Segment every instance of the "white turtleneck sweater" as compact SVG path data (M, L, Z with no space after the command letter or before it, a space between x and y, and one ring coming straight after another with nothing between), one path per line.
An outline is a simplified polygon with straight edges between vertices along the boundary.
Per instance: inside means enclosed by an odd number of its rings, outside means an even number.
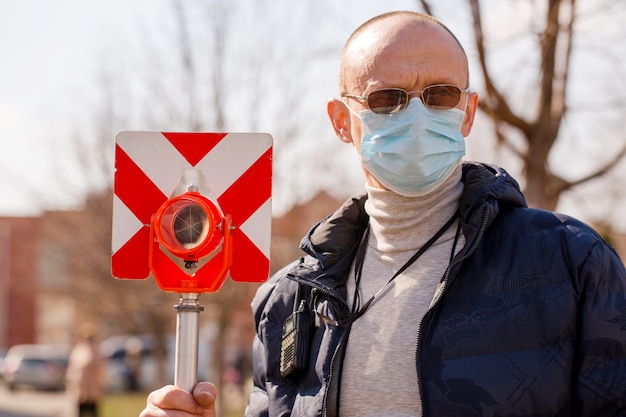
M422 414L418 388L416 364L417 335L421 321L431 302L436 289L449 263L457 228L457 221L417 260L401 274L378 296L365 313L352 324L342 373L340 397L340 417L347 417L416 417ZM359 290L361 306L383 287L393 275L412 256L445 224L458 208L463 188L460 165L441 186L424 196L409 198L384 190L366 186L368 197L365 208L370 217L370 235L365 254ZM354 296L355 282L354 266L348 284L348 300L351 305ZM461 232L454 251L463 248L464 240Z

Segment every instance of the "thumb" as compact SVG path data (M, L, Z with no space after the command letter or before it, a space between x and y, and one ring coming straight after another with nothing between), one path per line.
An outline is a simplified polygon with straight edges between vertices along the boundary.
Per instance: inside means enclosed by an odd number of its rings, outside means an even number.
M193 388L193 395L198 405L204 409L215 409L215 403L217 396L217 389L215 385L211 383L207 382L200 382Z

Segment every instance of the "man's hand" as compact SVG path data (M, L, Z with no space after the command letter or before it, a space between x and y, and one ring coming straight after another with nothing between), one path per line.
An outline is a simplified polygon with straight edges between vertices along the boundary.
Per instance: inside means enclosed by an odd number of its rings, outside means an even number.
M170 385L161 388L149 394L146 407L141 413L139 417L190 417L194 416L203 417L216 417L215 402L217 395L217 389L213 384L206 382L200 382L193 388L193 395L183 389Z

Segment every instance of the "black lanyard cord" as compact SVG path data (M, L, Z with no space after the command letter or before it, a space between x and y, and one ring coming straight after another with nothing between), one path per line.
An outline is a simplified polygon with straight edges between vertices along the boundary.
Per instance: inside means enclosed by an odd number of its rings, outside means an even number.
M363 315L367 310L373 301L403 272L409 267L419 258L444 234L446 230L450 228L460 214L458 209L447 222L419 249L387 282L381 289L377 292L357 311L345 319L337 321L329 318L323 315L320 315L323 321L331 325L338 327L344 326L350 324ZM355 260L355 294L352 311L355 311L359 303L358 302L359 297L358 293L362 272L363 265L365 254L366 243L369 236L369 227L359 247Z

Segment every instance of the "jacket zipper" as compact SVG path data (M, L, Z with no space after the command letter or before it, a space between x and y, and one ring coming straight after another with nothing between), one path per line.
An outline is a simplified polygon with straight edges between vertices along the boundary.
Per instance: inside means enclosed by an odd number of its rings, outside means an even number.
M323 417L328 417L328 397L334 372L334 367L337 355L341 350L342 345L349 330L345 334L341 335L339 342L336 347L331 358L329 373L325 389L322 413ZM346 301L335 293L325 287L308 280L303 279L299 276L295 274L289 274L287 277L298 283L312 287L313 289L322 293L338 301L342 304L350 311L350 307ZM316 298L312 296L312 300Z
M467 253L460 258L450 264L446 270L442 282L442 287L436 299L424 316L421 321L416 341L416 370L418 383L418 387L422 409L422 417L427 417L427 412L424 406L424 394L423 381L420 374L422 373L419 349L424 332L424 325L432 314L432 313L438 306L447 288L451 271L453 267L470 257L476 249L482 238L487 226L487 220L489 216L489 211L485 210L481 224L475 240Z
M329 392L332 383L336 359L338 353L342 351L343 342L349 332L349 328L341 337L338 344L333 353L330 364L328 380L325 388L323 405L322 410L322 417L328 417L328 402ZM335 406L339 400L337 391L335 402Z

